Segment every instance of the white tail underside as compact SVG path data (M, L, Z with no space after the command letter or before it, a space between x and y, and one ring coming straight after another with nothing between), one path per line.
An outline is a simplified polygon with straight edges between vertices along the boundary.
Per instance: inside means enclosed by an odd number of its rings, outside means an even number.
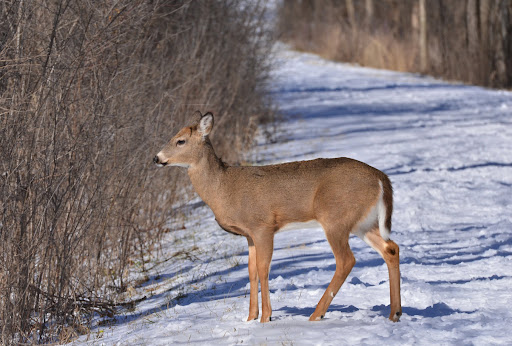
M381 181L379 181L380 189L380 194L379 199L377 205L378 221L379 225L379 229L381 237L387 242L390 238L390 231L386 226L386 216L387 212L385 204L383 199L384 191L383 186Z
M365 241L365 234L371 230L377 222L381 237L386 241L390 239L390 230L386 226L386 213L387 211L383 199L384 190L383 189L382 182L379 181L380 188L380 192L379 197L376 204L372 207L370 211L362 221L358 223L353 233Z

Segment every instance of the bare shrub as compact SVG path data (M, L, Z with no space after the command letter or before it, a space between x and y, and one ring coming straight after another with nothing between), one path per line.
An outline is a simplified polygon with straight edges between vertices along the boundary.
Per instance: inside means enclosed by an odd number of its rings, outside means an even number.
M329 0L284 0L278 10L278 28L283 39L298 49L315 52L330 59L356 63L366 66L404 71L428 73L440 77L494 87L512 87L512 0L479 1L475 0L455 1L448 0L432 1L425 1L426 19L426 56L428 61L423 69L420 65L420 35L419 12L420 1L372 0L359 1L347 0L343 1Z
M0 295L0 344L57 341L59 332L65 338L84 330L85 317L92 312L112 314L116 293L126 289L124 273L135 255L143 261L165 231L176 189L182 187L184 175L154 169L150 159L172 133L173 128L190 121L195 109L213 110L218 118L216 147L227 160L236 161L241 150L250 142L255 127L247 124L272 119L264 88L268 75L267 57L271 44L260 23L264 9L257 4L240 4L236 1L206 0L201 1L59 0L45 1L8 0L1 2L0 43Z

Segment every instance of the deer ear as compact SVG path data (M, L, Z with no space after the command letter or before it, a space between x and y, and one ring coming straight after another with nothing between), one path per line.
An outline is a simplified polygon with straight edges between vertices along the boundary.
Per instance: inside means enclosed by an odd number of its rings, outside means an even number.
M212 129L214 124L214 120L213 115L210 111L202 116L199 122L198 131L202 136L203 138L207 136L208 136Z

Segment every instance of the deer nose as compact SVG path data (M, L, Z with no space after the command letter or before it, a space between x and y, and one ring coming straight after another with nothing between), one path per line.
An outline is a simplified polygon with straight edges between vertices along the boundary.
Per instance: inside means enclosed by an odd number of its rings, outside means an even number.
M153 158L153 162L156 164L159 164L159 160L158 156L156 156Z

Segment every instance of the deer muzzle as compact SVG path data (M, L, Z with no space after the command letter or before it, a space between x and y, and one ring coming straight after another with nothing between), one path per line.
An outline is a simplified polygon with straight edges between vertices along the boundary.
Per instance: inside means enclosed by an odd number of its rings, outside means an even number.
M168 163L164 162L161 162L159 157L158 156L158 155L153 158L153 162L160 167L164 166Z

